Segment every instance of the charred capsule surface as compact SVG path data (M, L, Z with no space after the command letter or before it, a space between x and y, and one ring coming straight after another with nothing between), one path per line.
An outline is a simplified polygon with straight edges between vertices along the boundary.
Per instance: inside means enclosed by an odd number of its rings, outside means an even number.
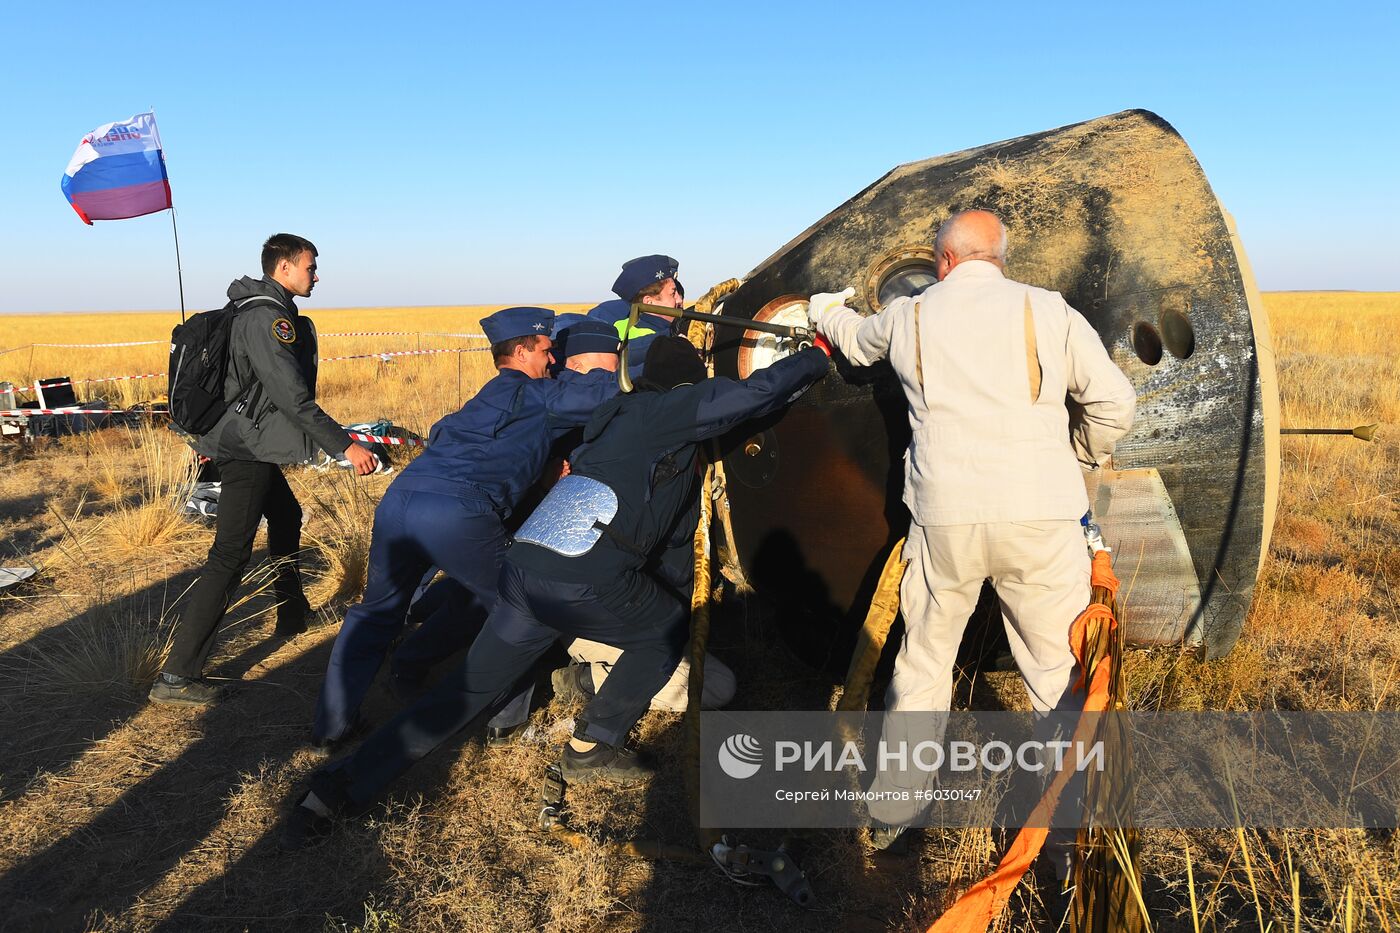
M958 209L983 208L996 212L1009 227L1008 276L1059 292L1090 321L1139 394L1135 425L1120 443L1093 505L1124 580L1129 638L1137 642L1202 644L1210 657L1229 652L1243 623L1269 533L1277 478L1277 400L1265 321L1238 239L1189 148L1169 124L1145 110L1127 112L898 167L831 212L758 266L723 304L723 315L765 320L799 318L807 295L854 285L853 309L874 314L896 296L916 294L934 283L932 243L939 224ZM902 457L909 441L906 402L896 379L885 364L857 370L838 359L835 373L763 430L759 456L746 447L753 430L729 444L725 459L740 559L750 578L811 625L862 613L888 550L908 527L902 500ZM716 336L716 373L742 377L782 352L757 333L725 329Z

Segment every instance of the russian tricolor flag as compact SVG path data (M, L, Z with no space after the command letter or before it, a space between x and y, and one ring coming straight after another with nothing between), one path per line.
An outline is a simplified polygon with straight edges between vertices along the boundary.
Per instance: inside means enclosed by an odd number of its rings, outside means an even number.
M172 207L172 200L154 114L142 112L125 121L106 124L84 137L68 166L61 184L63 193L83 221L90 225L95 220L123 219L144 215Z

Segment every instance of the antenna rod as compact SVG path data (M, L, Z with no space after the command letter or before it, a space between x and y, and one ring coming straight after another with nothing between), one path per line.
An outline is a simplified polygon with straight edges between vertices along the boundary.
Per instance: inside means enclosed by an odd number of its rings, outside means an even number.
M1373 423L1352 428L1281 428L1280 433L1286 435L1348 435L1367 442L1372 442L1379 427L1379 423Z

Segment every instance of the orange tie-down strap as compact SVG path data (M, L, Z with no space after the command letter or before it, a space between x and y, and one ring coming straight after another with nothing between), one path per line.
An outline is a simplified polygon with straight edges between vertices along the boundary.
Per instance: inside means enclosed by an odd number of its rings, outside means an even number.
M984 931L1005 907L1011 895L1041 850L1048 835L1048 827L1062 790L1074 772L1062 769L1055 777L1027 821L1031 825L1023 826L995 870L970 888L929 928L929 933L970 933ZM1087 677L1088 689L1083 708L1084 712L1103 712L1109 707L1111 658L1103 652L1089 672L1085 657L1092 653L1092 647L1104 633L1112 639L1118 623L1107 603L1093 601L1073 622L1069 636L1071 647L1082 673L1074 689L1081 689ZM1106 591L1106 598L1111 600L1120 584L1113 572L1110 553L1101 550L1094 554L1091 573L1091 586ZM1097 720L1081 718L1072 741L1089 743L1097 726Z

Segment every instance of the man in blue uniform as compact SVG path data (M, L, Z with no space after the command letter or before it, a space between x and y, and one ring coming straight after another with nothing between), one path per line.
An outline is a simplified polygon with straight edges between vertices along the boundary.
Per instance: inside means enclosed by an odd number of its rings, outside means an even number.
M500 574L500 599L465 660L429 693L375 733L354 754L317 774L283 830L283 845L296 846L324 817L365 806L399 775L499 700L559 636L590 638L624 650L611 673L579 717L575 735L562 754L562 769L571 782L603 778L633 782L651 772L625 745L627 735L677 665L686 640L686 603L675 590L688 568L697 516L700 443L789 403L828 371L827 353L818 347L799 352L744 380L709 379L697 352L681 337L659 337L652 342L637 390L602 405L585 428L583 446L574 454L569 475L560 480L519 531Z
M425 639L415 636L406 639L393 658L396 674L423 661L430 665L469 644L481 627L487 614L467 589L448 576L434 582L409 612L428 620L418 634L436 631L455 640L429 649ZM618 333L609 325L577 315L558 315L554 337L554 356L565 367L555 378L566 380L601 368L614 373L618 365ZM590 700L618 660L619 650L594 640L578 638L567 644L572 664L553 673L555 694ZM726 705L736 691L735 675L721 660L706 653L702 708L713 709ZM529 685L524 691L498 711L487 724L487 744L508 742L513 732L527 720L532 689ZM582 429L575 429L558 442L534 500L517 511L527 513L537 506L547 488L567 473L569 457L582 440ZM689 659L682 659L670 679L652 699L649 708L683 712L688 702ZM690 591L688 542L681 571L685 578L672 581L687 603ZM440 624L443 619L456 620L451 624Z
M556 315L551 336L553 343L553 361L549 369L551 376L556 377L564 370L567 358L565 344L566 332L578 323L588 319L584 313L570 312Z
M324 747L344 738L354 725L359 708L392 643L403 628L412 596L429 568L436 566L467 588L488 610L495 605L501 557L507 544L506 519L541 473L553 439L586 422L595 408L616 393L615 377L605 371L563 382L545 378L551 358L553 311L523 306L502 310L482 320L499 373L457 412L444 417L431 428L427 450L401 472L377 506L369 557L368 583L362 601L347 613L330 659L313 726L313 742Z
M611 289L619 298L598 305L588 312L588 317L609 324L617 330L619 340L625 335L631 303L655 305L668 308L679 308L683 306L684 291L677 277L678 261L666 255L650 255L625 262ZM658 334L670 334L673 320L666 316L645 314L640 316L628 335L629 375L634 379L640 377L649 345Z
M559 315L555 333L555 357L561 367L560 375L566 372L573 374L567 378L574 378L601 368L615 373L620 339L613 327L594 319L578 314Z
M410 607L407 621L420 623L395 651L391 662L393 691L401 697L412 697L421 690L431 667L470 644L481 628L491 607L481 602L469 588L449 575L433 582ZM556 315L551 352L557 369L553 378L566 385L596 370L616 372L619 339L614 328L577 314ZM582 427L574 427L556 439L542 476L517 505L515 515L527 516L561 474L568 455L581 439ZM533 690L529 684L495 713L487 725L487 744L505 744L528 719ZM512 532L520 523L512 519L505 523Z

